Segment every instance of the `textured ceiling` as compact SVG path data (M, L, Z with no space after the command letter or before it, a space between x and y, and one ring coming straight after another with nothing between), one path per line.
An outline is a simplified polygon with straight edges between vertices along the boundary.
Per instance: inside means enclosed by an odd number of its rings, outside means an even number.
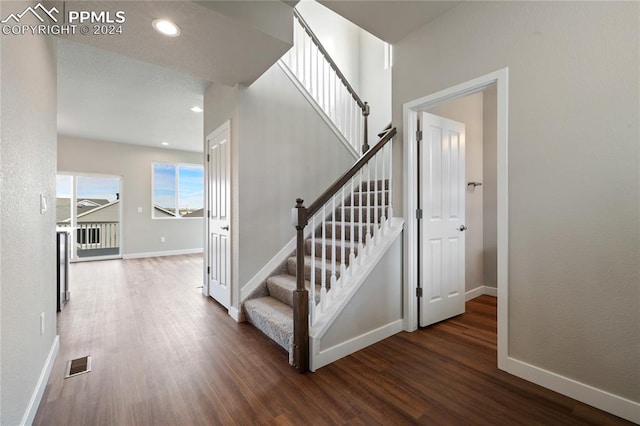
M73 10L108 11L114 16L116 11L124 11L127 20L122 25L122 34L110 35L77 34L64 36L59 40L58 63L58 130L60 134L86 138L159 147L164 140L170 148L202 152L203 128L202 113L194 113L188 109L195 105L201 106L204 92L210 81L227 85L250 84L279 59L292 45L292 3L273 1L180 1L82 1L48 2L60 9L65 20ZM153 29L151 23L156 18L170 19L181 27L181 36L173 38L163 36Z
M161 147L164 140L170 144L167 148L195 151L202 151L203 129L203 114L190 111L191 106L202 106L203 94L209 82L180 72L66 40L58 40L58 133L65 135L116 142Z
M347 19L381 39L389 43L396 43L409 34L420 27L460 4L460 1L393 0L366 1L360 0L317 0L322 4Z

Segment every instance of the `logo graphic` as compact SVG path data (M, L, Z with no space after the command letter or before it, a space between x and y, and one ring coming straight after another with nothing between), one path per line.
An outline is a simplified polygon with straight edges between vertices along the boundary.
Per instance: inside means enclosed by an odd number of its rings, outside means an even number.
M55 17L53 13L59 13L59 10L57 8L53 7L49 10L40 3L39 3L34 7L28 6L23 12L18 14L12 13L6 18L0 22L0 23L5 24L12 20L16 21L14 23L19 23L22 18L27 14L30 13L36 17L40 22L44 23L45 21L43 17L38 12L38 10L43 14L49 17L53 22L57 22L57 18Z

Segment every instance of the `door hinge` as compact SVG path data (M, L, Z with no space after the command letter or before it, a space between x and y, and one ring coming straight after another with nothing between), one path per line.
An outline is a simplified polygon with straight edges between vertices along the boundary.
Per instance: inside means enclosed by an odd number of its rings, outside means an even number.
M423 212L422 209L417 209L416 212L416 219L420 220L420 218L421 220L423 216Z
M417 287L416 290L416 297L422 297L423 295L423 288L421 287Z
M207 274L210 274L210 266L207 266Z
M423 135L422 131L421 130L417 130L416 133L416 140L419 141L417 142L422 141Z

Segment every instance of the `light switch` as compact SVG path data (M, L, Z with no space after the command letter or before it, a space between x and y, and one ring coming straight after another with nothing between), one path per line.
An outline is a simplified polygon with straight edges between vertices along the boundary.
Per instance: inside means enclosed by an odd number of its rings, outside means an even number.
M45 195L44 194L40 194L40 211L41 215L44 215L46 213L47 209L47 199Z
M142 207L138 207L137 210L138 213L142 213L143 209L142 211Z

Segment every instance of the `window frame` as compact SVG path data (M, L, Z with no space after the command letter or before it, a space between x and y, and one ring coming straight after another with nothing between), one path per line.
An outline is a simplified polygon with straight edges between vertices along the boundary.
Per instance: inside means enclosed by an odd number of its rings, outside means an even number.
M151 168L151 206L150 208L152 220L197 220L205 218L205 188L206 186L204 181L205 177L204 164L179 162L161 161L152 161ZM155 214L155 164L168 165L175 166L175 175L174 182L175 186L174 195L176 212L179 212L179 194L180 190L179 183L179 170L180 166L193 167L197 167L202 169L203 179L202 185L203 199L203 216L197 217L185 217L178 215L163 217L156 217Z

